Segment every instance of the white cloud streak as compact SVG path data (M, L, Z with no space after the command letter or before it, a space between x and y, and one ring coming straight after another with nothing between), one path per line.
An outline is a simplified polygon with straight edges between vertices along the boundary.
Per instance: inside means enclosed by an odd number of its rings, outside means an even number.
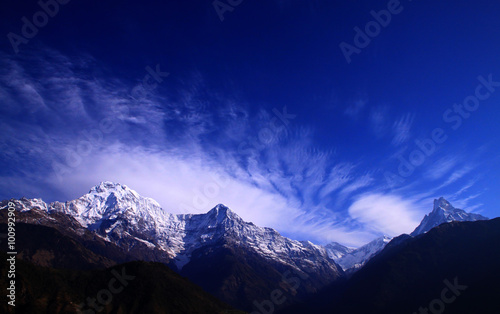
M457 164L459 160L458 157L454 156L446 156L433 163L426 172L425 176L432 180L436 180L440 179L452 170Z
M412 126L414 119L414 115L409 113L403 116L396 121L393 125L392 130L394 134L394 136L392 142L393 145L398 146L408 141L410 137L411 126Z
M375 232L384 233L390 236L395 236L404 233L409 233L417 226L421 219L417 206L412 202L397 195L383 194L363 194L349 208L349 213L353 219L357 220Z

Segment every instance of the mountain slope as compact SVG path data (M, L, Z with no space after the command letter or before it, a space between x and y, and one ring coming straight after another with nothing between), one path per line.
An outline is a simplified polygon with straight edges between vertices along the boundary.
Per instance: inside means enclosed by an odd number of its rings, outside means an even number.
M472 213L468 213L460 209L455 208L445 199L441 197L441 198L434 200L434 204L433 211L424 217L422 221L419 225L410 235L415 236L422 234L443 223L455 221L470 221L485 220L489 219L481 215Z
M0 295L0 312L5 313L121 313L197 313L201 314L208 313L218 314L241 313L207 293L197 286L160 263L142 262L134 262L117 265L109 269L80 271L72 270L60 270L37 266L19 259L16 263L16 308L8 306L5 294ZM5 253L0 252L0 289L6 291L8 281L6 277L7 266Z
M35 225L51 227L60 232L63 236L68 237L77 242L87 249L93 252L117 263L121 263L129 261L141 259L140 257L131 255L116 245L103 239L103 238L95 233L90 231L83 227L72 217L62 213L54 212L49 213L40 209L40 207L33 207L31 210L17 211L16 216L16 223L23 223L31 225ZM17 208L21 208L20 204L26 207L32 206L32 200L22 199L18 201L12 200L13 202L18 204ZM7 223L7 210L0 210L0 223ZM0 209L7 208L7 200L0 203ZM27 237L26 245L32 245L31 238ZM25 235L22 233L21 237Z
M17 253L16 258L24 260L40 266L63 269L75 269L80 270L102 268L110 267L116 265L116 262L93 252L85 247L77 241L63 234L54 228L38 225L20 223L16 223L16 242L21 244L17 246ZM7 224L0 222L0 233L7 234Z

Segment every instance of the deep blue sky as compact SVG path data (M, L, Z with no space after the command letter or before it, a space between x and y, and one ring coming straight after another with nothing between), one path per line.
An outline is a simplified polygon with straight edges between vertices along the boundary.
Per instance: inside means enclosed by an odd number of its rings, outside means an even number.
M500 216L498 187L500 170L499 124L500 76L500 2L492 1L397 1L243 1L220 19L211 1L69 1L31 38L14 49L8 38L22 33L23 17L31 21L40 8L36 1L3 1L0 5L0 50L1 198L36 197L49 201L74 199L87 192L91 186L105 180L117 181L157 200L169 212L205 212L218 203L226 203L246 220L275 228L289 237L320 242L336 241L358 246L381 234L395 235L411 231L431 208L433 198L445 196L457 207L492 217ZM354 46L355 27L363 28L374 20L371 11L379 12L393 5L398 8L388 24L347 62L339 46L343 42ZM146 79L157 87L146 92L142 81L149 72L147 68L166 73L157 81ZM402 159L406 160L421 157L411 174L398 171ZM453 112L455 104L462 104L466 98L472 110ZM429 144L434 129L441 129L441 143ZM415 141L428 143L428 154L412 153L419 148ZM492 80L493 87L477 87L485 81ZM282 121L284 107L291 119ZM477 89L480 100L474 104Z

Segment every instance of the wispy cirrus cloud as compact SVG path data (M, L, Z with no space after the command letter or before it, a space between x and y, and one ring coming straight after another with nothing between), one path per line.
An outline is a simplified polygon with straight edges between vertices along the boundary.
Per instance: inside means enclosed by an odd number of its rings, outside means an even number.
M342 189L340 193L343 194L349 194L354 192L364 187L370 186L374 180L372 176L368 174L367 174L360 177L350 184Z
M459 160L460 159L456 156L445 156L434 163L428 168L425 174L425 176L432 180L436 180L440 179L448 173L458 164Z
M205 87L202 74L194 73L190 79L181 78L173 91L167 84L138 98L132 93L137 84L108 75L88 75L88 69L97 66L91 57L69 58L49 50L32 60L18 60L2 55L0 75L0 95L8 105L2 107L0 143L0 158L7 165L0 174L0 187L5 198L25 196L64 201L78 197L100 181L109 180L126 184L146 196L156 199L164 209L172 213L205 212L218 203L224 203L234 209L243 218L259 225L272 227L295 239L306 239L321 243L335 241L355 246L364 244L382 233L391 235L419 224L415 216L423 215L433 201L434 189L418 200L414 195L422 192L407 186L406 197L387 191L379 184L376 167L369 167L359 158L354 162L341 158L334 149L326 150L318 148L313 127L305 125L299 116L285 107L269 109L249 110L250 105L232 93L222 95ZM372 130L380 137L391 135L391 125L386 106L371 109L370 118ZM446 182L452 183L465 176L451 166L441 176L456 171ZM357 104L357 110L364 110L364 105ZM401 118L401 126L410 120Z
M414 114L407 113L395 121L392 127L393 135L392 144L397 146L402 144L408 141L410 137L410 133L411 129L414 119Z
M465 192L469 190L472 186L474 186L477 181L477 179L472 179L474 180L471 180L466 184L462 187L456 192L453 195L455 198L461 195Z
M366 175L359 176L359 177L342 188L339 193L336 200L336 207L340 207L346 200L349 196L358 191L364 188L368 187L372 185L374 181L374 178L369 174L364 174Z
M353 179L355 166L350 163L341 163L333 167L329 172L325 185L320 189L319 194L320 198L324 198L331 193L336 191Z
M4 56L0 90L11 103L4 117L11 117L0 137L2 147L18 147L18 151L4 150L2 158L14 171L2 174L2 190L12 196L40 197L47 194L50 201L72 199L78 197L100 181L108 180L121 182L149 197L155 198L166 210L174 213L205 212L218 203L226 203L245 219L264 226L271 226L289 235L322 242L335 236L337 241L359 245L368 240L371 233L338 223L344 218L326 205L335 201L339 193L349 194L362 187L366 178L358 180L352 164L335 160L333 153L317 149L312 138L312 130L295 122L283 123L283 117L293 117L282 108L250 114L245 103L231 95L221 98L215 93L209 96L203 86L203 79L197 76L195 82L175 91L177 97L151 92L138 99L131 94L135 87L113 77L89 77L79 70L79 63L92 68L93 59L76 62L51 50L33 60L21 61ZM30 98L35 105L23 101L20 94ZM36 73L26 70L27 65L35 65ZM25 115L19 116L17 105L24 105L21 110ZM17 178L22 174L30 184ZM113 128L104 131L103 123Z
M349 214L355 219L359 221L367 227L376 232L384 233L390 236L395 236L404 233L409 233L417 226L421 219L418 209L415 203L397 195L374 193L376 194L368 193L360 196L349 208Z
M440 189L445 187L457 181L462 178L469 173L474 169L474 166L470 165L466 165L459 169L453 171L446 181L437 188Z

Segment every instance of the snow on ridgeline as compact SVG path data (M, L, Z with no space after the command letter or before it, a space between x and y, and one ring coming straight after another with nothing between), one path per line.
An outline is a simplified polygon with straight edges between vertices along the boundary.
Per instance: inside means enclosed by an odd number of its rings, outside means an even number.
M122 184L110 182L101 182L86 194L74 201L46 203L40 199L23 199L15 201L19 210L28 211L33 208L46 212L60 212L72 216L84 227L96 233L108 241L123 245L124 239L129 241L128 248L135 246L133 241L142 243L153 249L158 249L167 253L179 269L189 262L193 251L206 245L219 245L222 241L230 241L251 250L264 257L298 268L321 268L322 263L330 267L337 268L333 261L345 270L357 270L377 254L391 241L391 237L383 236L357 249L347 247L335 242L322 246L316 245L308 241L295 241L282 236L275 229L259 227L243 220L226 206L220 204L205 214L180 214L176 215L166 212L155 200L141 196L135 191ZM424 217L421 223L410 235L415 236L426 232L443 223L454 221L472 221L489 219L477 214L467 213L460 209L455 208L443 198L434 201L433 211Z
M80 198L66 202L55 202L48 204L39 199L23 199L16 201L21 211L27 211L34 208L47 212L60 212L72 216L84 227L95 232L103 238L120 246L127 242L127 248L133 247L135 242L141 242L150 247L164 251L170 256L179 269L189 262L192 254L198 248L229 242L255 252L265 258L299 269L307 269L320 272L326 266L331 269L338 269L337 265L329 258L326 250L322 247L306 241L296 241L282 236L272 228L260 227L245 221L227 207L220 204L204 214L169 214L153 199L143 197L125 185L111 182L102 182Z
M372 241L367 244L356 249L346 247L342 245L335 242L329 244L325 246L330 256L337 264L341 266L344 271L351 270L355 270L361 268L369 260L381 251L393 238L386 236L382 236Z

